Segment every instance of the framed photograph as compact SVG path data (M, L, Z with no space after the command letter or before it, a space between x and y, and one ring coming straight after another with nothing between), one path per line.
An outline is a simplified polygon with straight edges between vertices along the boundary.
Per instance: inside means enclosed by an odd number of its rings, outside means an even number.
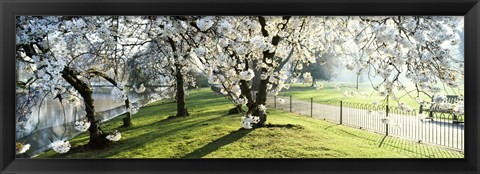
M59 1L1 0L0 5L1 12L0 83L0 140L0 173L279 173L479 173L478 106L480 7L478 0L460 1L449 0L429 1L349 1L308 0L294 1L194 1L190 0L170 1L83 1L75 0Z

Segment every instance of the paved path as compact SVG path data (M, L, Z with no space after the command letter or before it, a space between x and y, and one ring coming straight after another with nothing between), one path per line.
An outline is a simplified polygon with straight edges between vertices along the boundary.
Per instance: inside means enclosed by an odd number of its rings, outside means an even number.
M464 150L464 124L452 123L452 120L434 118L436 119L422 119L414 114L400 114L397 112L389 113L390 122L388 126L382 122L382 119L386 116L384 108L382 111L374 111L367 108L362 109L350 108L344 104L341 110L339 106L314 103L297 99L292 99L292 106L291 111L302 115L309 116L314 118L326 120L337 123L340 123L340 112L342 112L342 119L341 117L342 124L375 132L385 134L388 128L388 135L396 136L426 143L434 144L456 149L460 150ZM290 111L290 100L288 96L277 96L277 103L274 102L274 97L270 96L267 100L267 106L271 108L281 109L286 111ZM278 102L278 98L283 98L286 102L282 104Z

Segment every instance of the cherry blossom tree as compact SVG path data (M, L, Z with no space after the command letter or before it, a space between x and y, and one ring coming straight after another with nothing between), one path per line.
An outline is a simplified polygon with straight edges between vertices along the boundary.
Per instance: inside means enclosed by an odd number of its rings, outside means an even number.
M136 113L139 108L132 106L128 93L131 91L135 91L137 93L143 93L146 89L143 82L135 83L130 75L138 71L138 67L130 65L138 59L142 61L142 55L138 53L144 48L146 43L148 43L148 37L145 32L148 31L150 26L141 17L121 16L113 16L109 18L107 25L109 26L110 33L108 37L113 38L112 44L103 49L110 50L100 57L106 59L103 63L108 69L105 73L101 72L91 72L96 75L102 77L116 87L112 92L112 96L118 101L124 101L126 109L126 116L123 120L123 127L130 127L132 124L131 119L131 115Z
M399 107L411 111L411 107L398 100L403 97L396 94L394 89L406 91L406 95L416 99L420 104L429 103L420 98L420 93L423 93L432 98L445 98L439 93L449 88L458 89L459 83L464 78L464 64L462 56L456 56L455 53L458 49L461 40L459 34L461 32L463 24L461 17L443 16L388 16L384 17L353 17L349 23L348 30L353 39L352 48L357 47L354 50L358 52L351 62L346 65L348 69L352 70L356 69L356 73L359 74L363 71L368 71L368 75L373 88L382 96L393 99L398 102ZM415 89L410 91L406 89L406 85L407 81L400 79L404 75L409 81L415 85ZM449 109L463 107L462 96L456 105L446 107ZM374 78L382 79L380 83L376 83L371 80ZM435 103L447 102L445 100L435 100ZM438 85L444 85L443 89ZM415 91L417 94L410 94Z
M344 53L335 50L340 49L344 41L345 26L339 30L334 26L340 26L345 24L345 17L334 21L326 17L321 18L315 17L267 16L250 16L248 17L205 17L197 19L196 26L204 35L200 45L195 50L195 56L199 58L204 65L205 71L209 73L211 83L223 86L224 93L229 95L236 104L241 105L246 104L248 108L246 115L260 116L256 127L263 126L266 120L266 113L258 109L266 104L267 96L269 92L275 95L283 89L288 89L290 83L294 82L301 73L304 66L316 61L315 53L335 53L339 56ZM255 100L251 94L252 86L251 82L254 77L261 78L258 84L258 90ZM321 27L328 25L332 28ZM327 32L329 37L325 37Z
M143 70L143 74L150 77L158 77L168 88L173 87L170 91L175 92L175 97L177 104L177 112L176 116L188 116L189 114L186 105L185 96L187 95L186 90L187 85L195 86L195 79L192 73L188 73L193 69L196 68L193 60L190 55L192 47L188 41L187 37L189 32L192 32L192 26L188 24L189 17L177 16L149 16L142 19L149 25L149 30L145 31L147 39L145 41L145 49L142 54L142 58L149 61L143 61L139 65L149 68Z
M17 17L17 60L30 63L29 68L33 70L34 75L25 82L22 81L24 89L30 89L30 85L35 91L44 91L51 94L60 100L64 98L61 93L67 93L72 98L78 98L82 97L86 107L86 116L92 124L89 128L92 144L100 144L100 137L101 133L95 118L95 112L93 104L93 100L90 89L86 83L80 79L72 68L68 66L71 62L66 58L62 56L57 56L52 49L53 45L50 45L50 40L59 41L57 37L52 37L53 33L60 34L58 29L62 27L67 34L69 29L74 27L71 22L64 22L63 19L56 17ZM74 44L69 45L63 45L69 50L74 50ZM67 89L64 86L65 82L71 85L71 88ZM74 39L72 36L64 39ZM69 51L65 50L65 54ZM79 94L72 92L78 92Z
M44 98L48 95L52 95L61 102L68 104L76 105L81 102L84 106L89 125L90 140L88 144L88 148L95 148L102 147L108 144L106 136L102 131L99 126L93 101L91 79L98 76L110 81L113 79L101 72L107 69L107 65L102 63L116 43L112 36L108 25L102 25L108 22L112 18L102 17L58 17L54 16L44 17L28 17L22 16L17 18L17 61L27 63L27 67L31 70L32 74L26 81L19 81L17 86L27 91L44 94ZM29 108L24 107L16 113L20 113L31 114L24 110ZM54 145L62 145L62 147L70 147L58 142ZM29 95L29 99L39 97L36 95ZM31 101L39 101L34 99Z
M17 25L17 56L20 61L28 64L35 76L16 85L28 89L33 86L58 96L59 100L69 98L65 94L75 93L72 98L81 98L86 107L87 117L91 124L89 130L92 138L99 137L101 133L96 122L90 80L94 77L102 78L116 87L112 92L115 99L124 100L128 112L124 122L125 126L131 125L130 113L134 113L139 108L132 108L127 94L130 90L143 91L157 83L166 84L177 100L177 116L188 116L185 98L186 94L186 85L195 86L195 79L192 70L199 70L209 77L209 83L221 87L220 92L226 95L243 115L244 127L262 127L267 119L265 106L268 94L276 95L282 90L286 89L300 77L307 81L316 81L307 66L317 64L323 65L343 62L347 69L355 70L354 74L367 74L373 88L381 95L397 101L404 96L397 96L394 89L405 90L407 81L415 84L416 97L407 90L407 95L413 98L419 98L420 93L431 94L435 101L443 101L440 92L439 82L450 88L458 88L458 81L463 78L463 60L453 56L453 50L458 48L459 40L458 33L461 28L461 20L457 17L421 16L332 17L294 16L147 16L143 17L33 17L29 19L19 17ZM18 108L29 108L37 100L27 100ZM33 98L41 98L44 94L32 91L27 94ZM23 113L29 115L27 109L18 109L18 113ZM244 113L242 109L243 104L249 109ZM381 79L381 83L376 83L373 79ZM254 89L257 93L255 97L251 94ZM399 106L409 108L400 102ZM135 84L135 88L125 82ZM406 82L401 76L407 76ZM460 110L458 105L452 106ZM61 86L68 83L69 87Z
M267 93L275 95L282 89L288 89L290 83L295 82L305 65L316 62L314 54L327 55L332 58L321 62L344 62L347 69L358 70L357 75L368 70L369 77L380 77L384 80L379 84L372 84L374 89L387 98L390 97L397 101L399 97L394 94L394 87L404 91L404 86L399 77L402 73L417 86L417 94L426 90L437 94L441 89L433 85L439 80L451 87L458 87L457 79L463 78L463 61L452 57L448 45L455 46L459 43L457 32L460 20L455 17L400 17L396 16L382 17L292 17L288 16L262 17L199 17L195 22L195 28L201 31L202 36L194 36L198 43L194 52L203 64L205 71L210 77L210 82L224 87L222 92L229 97L239 105L246 104L249 109L246 115L253 115L260 116L260 120L256 126L262 126L266 120L266 114L258 111L259 105L265 105ZM254 77L260 78L260 83L256 83L258 91L255 101L251 94L251 82ZM304 79L311 79L311 73L304 73ZM400 102L398 106L405 106Z

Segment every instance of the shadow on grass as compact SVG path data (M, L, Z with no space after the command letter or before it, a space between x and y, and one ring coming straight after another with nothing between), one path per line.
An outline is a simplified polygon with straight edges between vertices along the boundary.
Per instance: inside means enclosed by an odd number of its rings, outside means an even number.
M288 124L273 124L269 123L267 124L263 127L260 128L281 128L296 129L304 129L304 127L300 125Z
M198 120L192 121L182 120L184 121L188 121L183 123L175 122L178 120L172 119L175 120L170 123L168 123L168 122L172 121L166 119L151 125L152 126L156 127L160 125L161 124L167 123L175 128L172 128L167 130L161 131L153 131L143 134L137 135L123 141L124 146L116 147L115 150L117 153L120 152L134 148L142 147L143 145L147 143L152 142L153 139L167 136L176 134L177 132L182 131L190 131L205 123L207 123L214 120L219 118L220 117L216 117L205 120ZM107 154L103 157L109 156L114 154ZM155 130L155 128L147 128L151 130Z
M116 154L129 150L133 148L139 148L150 142L156 138L159 138L176 134L181 131L192 131L201 126L212 121L222 118L220 117L222 116L205 119L194 120L186 119L164 119L160 121L141 126L127 128L123 128L123 134L128 132L136 134L128 137L127 139L121 140L111 145L110 150L100 150L80 151L76 150L63 154L55 154L49 158L62 158L69 157L69 155L74 155L79 152L91 153L95 154L95 158L107 158ZM133 133L142 130L151 130L144 133L137 134ZM73 149L78 149L78 147L74 147ZM87 156L80 156L81 158Z
M209 143L201 148L194 151L184 156L183 158L201 158L215 151L224 146L234 142L240 139L252 131L252 129L245 129L241 128L240 130L234 131L229 134Z
M365 140L372 143L378 143L378 148L383 148L393 150L399 152L404 152L412 154L417 157L424 158L461 158L464 156L460 152L449 150L439 147L431 145L423 144L408 140L406 140L394 137L371 132L358 130L359 131L347 131L340 129L330 129L329 131L339 134L341 134L361 139Z
M213 115L219 115L217 118L223 117L228 115L228 110L221 111L215 110L209 111L205 111L205 108L196 108L190 110L191 114L190 116L182 117L172 117L166 115L174 115L176 112L176 106L171 107L165 106L161 106L162 104L157 105L152 105L148 111L145 111L146 108L140 108L143 110L141 114L134 115L132 119L133 125L132 127L121 127L122 124L122 120L118 118L123 118L124 114L116 118L111 120L108 124L114 124L120 126L120 127L114 127L120 131L132 131L138 129L145 129L145 127L156 125L160 125L172 123L176 123L185 124L198 121L198 120L190 118L199 117ZM138 124L137 122L141 121L150 120L155 117L162 118L157 121L144 124ZM164 113L161 115L156 115L156 113L161 111ZM152 107L157 107L161 109L159 109L151 108ZM211 119L207 121L212 121ZM216 104L218 103L213 103Z
M380 142L378 147L379 147L380 149L383 144L387 136L386 134L382 139L381 142Z
M175 101L171 100L172 101L168 100L163 100L159 101L149 104L145 106L141 107L141 109L147 109L159 107L163 107L165 105L171 104L175 104Z
M333 128L339 126L339 124L335 124L333 125L327 126L323 129L325 130L329 130L327 129ZM324 121L325 121L325 120L324 119Z
M290 87L290 90L289 88L288 92L295 91L310 91L316 89L315 87L306 86L304 87Z

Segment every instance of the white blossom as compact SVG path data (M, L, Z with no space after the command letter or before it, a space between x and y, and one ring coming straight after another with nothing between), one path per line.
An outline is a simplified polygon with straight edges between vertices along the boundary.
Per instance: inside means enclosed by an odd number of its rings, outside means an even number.
M239 77L241 80L245 80L248 81L252 79L255 75L253 70L249 69L246 71L244 71L240 72Z
M273 86L273 84L272 83L268 83L266 87L267 87L267 90L271 90Z
M261 105L258 105L258 108L260 112L264 112L266 109L266 108L263 104L259 104Z
M83 119L75 122L75 129L82 132L86 131L90 127L91 123L89 122L87 118L85 118Z
M22 154L26 152L28 149L29 151L29 149L31 145L29 144L16 143L16 154Z
M235 102L237 105L244 105L248 103L248 100L247 99L243 97L240 97L236 99Z
M145 92L146 89L142 83L139 88L135 88L135 91L140 94L144 92Z
M54 142L51 145L54 151L61 154L65 153L69 151L71 147L70 143L68 141L64 141L58 140Z
M127 98L127 97L123 90L121 90L117 88L113 88L111 92L111 95L113 100L118 102L122 102L126 100Z
M212 74L209 78L208 82L211 84L216 85L221 84L221 83L218 77L217 76L217 75Z
M221 90L220 88L220 93L222 93L224 95L228 95L228 91L226 91L223 87Z
M283 70L278 73L278 78L282 80L283 81L288 79L288 77L285 70Z
M269 47L268 48L268 43L265 42L265 38L262 36L257 36L250 39L250 41L253 47L262 51L264 51L268 49Z
M455 114L458 115L463 115L464 113L464 106L463 101L460 101L458 102L454 105L452 109Z
M105 73L108 77L113 78L115 77L115 74L113 68L111 68Z
M202 31L205 31L209 29L214 23L214 17L212 16L207 16L196 20L197 27Z
M233 32L233 27L227 20L223 20L219 22L219 26L217 27L217 31L223 35L226 36L232 36Z
M248 52L248 48L242 44L237 44L236 48L235 49L235 50L237 54L242 56L247 54Z
M241 95L241 89L239 85L233 85L230 89L233 94L238 97L239 96Z
M106 138L107 139L111 141L117 141L121 139L121 133L117 131L119 130L116 130L111 134L107 135Z
M304 83L312 83L313 78L312 77L310 72L305 72L303 75Z
M255 124L259 122L260 120L258 116L253 116L249 114L249 115L242 117L242 122L241 127L245 129L252 129L252 124Z
M349 70L353 70L354 68L354 64L350 63L346 65L346 68Z

